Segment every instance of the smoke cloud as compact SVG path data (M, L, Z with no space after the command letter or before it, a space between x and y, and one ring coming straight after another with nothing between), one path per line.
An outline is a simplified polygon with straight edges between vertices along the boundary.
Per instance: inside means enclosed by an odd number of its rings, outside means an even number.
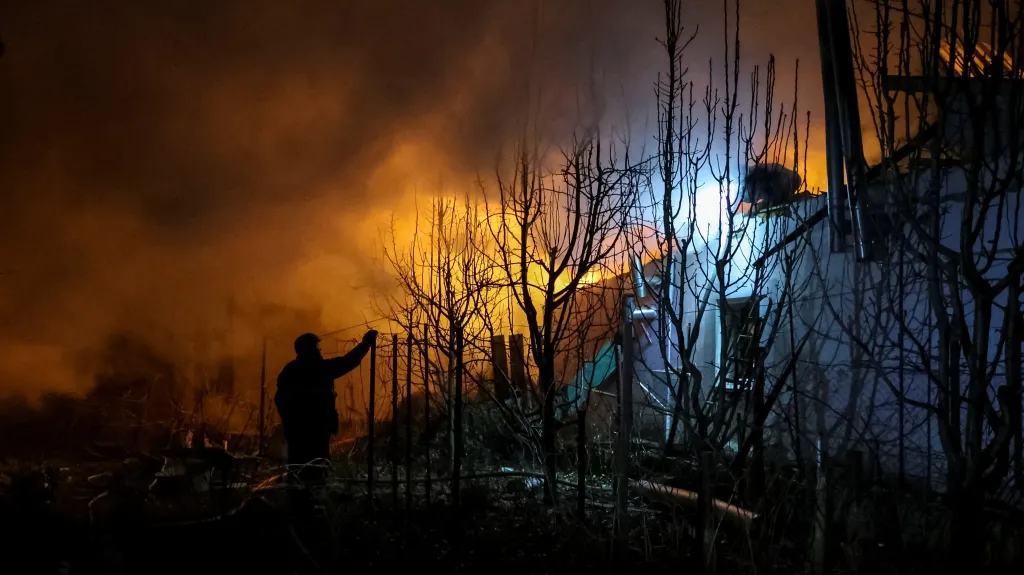
M564 2L337 0L108 1L102 6L70 0L37 0L0 6L0 32L7 49L0 62L0 273L0 340L0 394L84 390L92 380L84 358L113 332L139 332L170 356L187 353L194 333L223 315L226 300L244 311L268 304L319 311L319 330L361 320L373 294L392 288L374 249L391 214L410 216L414 195L470 189L477 174L491 172L501 151L533 119L552 143L565 139L582 115L598 110L636 138L650 141L653 81L664 57L655 40L662 27L660 2L631 0L568 0ZM805 15L788 15L774 3L746 2L742 50L749 64L766 62L769 49L778 55L780 86L792 85L791 62L801 56L802 103L816 110L820 84L811 5ZM691 17L702 33L690 53L694 74L722 51L721 5L698 3ZM805 21L789 46L770 45L761 30L795 29L794 17ZM240 325L242 345L254 348L266 327L254 321Z

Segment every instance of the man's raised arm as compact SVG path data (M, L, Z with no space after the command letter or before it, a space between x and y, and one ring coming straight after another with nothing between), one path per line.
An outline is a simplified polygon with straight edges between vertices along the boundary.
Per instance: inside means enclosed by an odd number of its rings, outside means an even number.
M363 337L361 342L354 348L343 356L326 360L329 366L329 371L332 378L338 378L355 369L370 350L377 337L377 330L369 330Z

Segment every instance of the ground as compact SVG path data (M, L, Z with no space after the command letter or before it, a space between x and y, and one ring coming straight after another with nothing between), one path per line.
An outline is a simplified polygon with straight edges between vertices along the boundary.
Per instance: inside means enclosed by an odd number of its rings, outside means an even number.
M264 461L256 476L229 489L200 493L154 491L144 463L134 460L43 466L0 467L0 557L19 568L0 573L362 573L379 572L514 573L697 573L694 509L669 506L631 494L630 531L626 550L613 553L611 493L603 476L588 477L587 517L576 516L576 493L571 476L566 476L557 510L545 505L539 484L518 472L480 469L462 484L460 506L453 505L446 481L434 481L429 503L422 483L415 483L410 509L405 508L404 478L399 484L397 504L386 476L376 484L372 506L364 483L338 462L329 487L314 498L315 507L296 505L295 492L272 465ZM868 499L893 513L860 504L844 515L849 533L841 537L843 573L934 573L943 567L943 549L911 543L911 532L930 533L942 525L941 512L908 514L909 505L874 495ZM748 532L720 523L715 537L718 573L809 573L809 523L800 514L812 493L777 475L777 483L790 486L771 490L772 508ZM663 480L683 487L694 481L681 473ZM896 529L895 541L886 539L878 521ZM910 520L915 514L923 525L915 530Z
M490 481L487 487L468 485L463 489L462 504L456 511L446 500L443 486L437 486L432 504L417 499L412 510L392 509L389 485L380 486L376 503L372 507L362 491L338 484L321 497L319 509L311 514L295 512L289 504L290 490L274 488L224 502L229 515L203 522L192 504L156 506L142 490L127 489L94 502L91 519L87 500L95 497L85 486L62 482L50 491L42 475L33 494L26 482L7 490L0 513L0 527L6 560L22 566L18 573L363 573L411 569L430 572L475 573L485 570L525 573L607 572L613 560L610 533L611 510L596 506L585 520L544 507L538 492L521 489L523 481ZM660 562L648 562L639 545L619 562L643 564L645 573L674 572L689 548L682 542L677 550L658 550ZM189 519L171 521L170 512Z

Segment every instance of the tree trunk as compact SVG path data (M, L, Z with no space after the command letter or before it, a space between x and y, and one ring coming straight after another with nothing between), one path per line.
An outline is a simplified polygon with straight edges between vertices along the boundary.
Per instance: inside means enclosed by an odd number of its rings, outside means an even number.
M1014 272L1008 290L1006 350L1006 378L1010 405L1005 408L1010 414L1009 420L1012 430L1014 482L1018 491L1024 494L1024 448L1022 444L1021 393L1021 352L1019 287L1020 277L1018 273Z
M714 515L712 507L714 500L714 488L712 454L707 444L702 441L699 457L700 473L700 488L698 492L698 510L696 522L696 539L698 547L698 572L704 575L715 573L715 536Z
M555 397L552 387L554 378L553 362L548 362L546 357L540 370L542 398L542 428L541 447L545 479L545 503L552 505L558 505L556 436Z
M451 489L452 500L455 505L459 505L460 501L461 468L463 445L462 413L463 393L463 335L461 329L456 332L455 362L455 388L453 396L453 412L452 416L453 428L453 443Z
M672 386L671 375L671 370L666 369L666 378L673 393L673 405L669 429L666 440L662 460L662 464L669 455L674 446L676 437L678 430L680 417L684 417L688 416L688 411L684 406L684 402L687 397L686 391L684 388L684 382L688 380L688 370L685 364L689 360L681 360L684 366L680 368L681 373L679 379L674 387ZM684 347L680 342L680 355L685 354Z

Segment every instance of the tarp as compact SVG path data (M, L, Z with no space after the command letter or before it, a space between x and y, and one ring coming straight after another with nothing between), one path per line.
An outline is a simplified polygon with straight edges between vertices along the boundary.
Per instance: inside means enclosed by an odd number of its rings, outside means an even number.
M574 408L578 397L580 404L585 401L591 389L598 387L614 374L616 369L616 356L613 342L609 341L596 353L594 359L585 363L573 379L567 390L568 400L572 409Z

